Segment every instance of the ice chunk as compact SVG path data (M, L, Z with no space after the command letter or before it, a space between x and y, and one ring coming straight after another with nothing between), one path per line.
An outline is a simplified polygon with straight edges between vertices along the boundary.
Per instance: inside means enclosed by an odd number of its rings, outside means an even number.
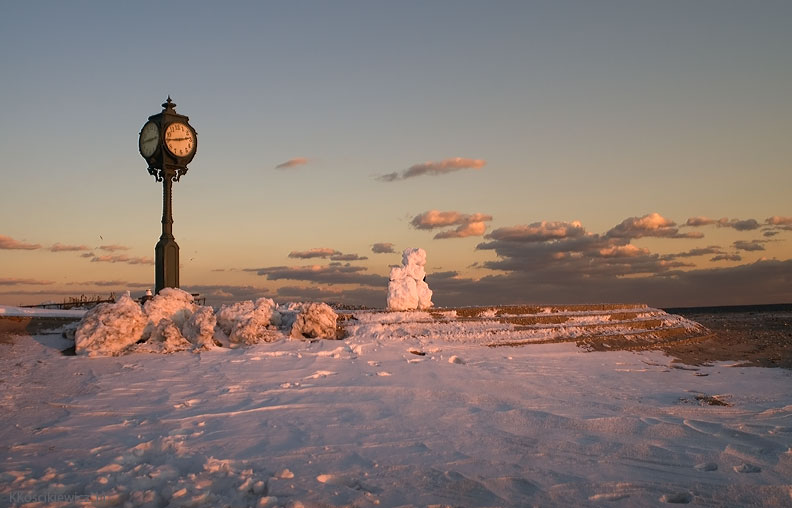
M149 324L144 333L144 339L152 334L162 319L167 319L171 321L180 329L193 313L197 307L191 294L177 288L162 288L158 294L144 304L144 311L149 319Z
M259 298L255 303L251 301L239 302L232 305L223 305L217 317L217 324L232 344L252 344L262 341L272 341L278 337L269 326L280 324L281 320L280 314L275 311L275 304L273 300L268 298Z
M336 330L337 318L338 317L331 307L324 303L305 303L300 305L293 324L290 330L290 336L296 338L318 338L333 339L337 338Z
M185 324L183 328L183 334L186 339L197 348L206 349L214 348L215 344L213 338L217 321L214 311L211 307L203 306L197 309L190 317Z
M121 296L117 302L110 304L101 304L87 312L77 329L75 333L75 350L77 354L83 354L91 356L109 356L118 355L141 339L148 320L140 305L127 294Z
M152 332L150 338L146 341L131 348L134 352L161 353L170 353L192 349L192 345L183 335L176 323L166 318L162 318Z

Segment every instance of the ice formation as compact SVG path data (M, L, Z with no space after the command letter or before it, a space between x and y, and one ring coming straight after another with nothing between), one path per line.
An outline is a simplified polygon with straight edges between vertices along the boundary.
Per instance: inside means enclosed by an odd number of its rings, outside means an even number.
M429 309L433 305L431 301L432 293L425 281L426 252L420 248L408 248L403 251L402 265L391 269L388 289L387 308L391 310Z
M117 302L111 304L105 303L99 305L87 312L81 321L75 333L75 349L78 354L84 354L89 356L116 355L133 345L140 339L148 323L148 319L140 305L127 294L121 296Z
M336 334L337 315L326 303L305 303L299 304L294 322L290 330L290 336L296 338L306 337L307 338L315 338L319 337L328 338L335 338Z
M166 288L142 306L127 294L112 304L103 304L88 312L78 325L75 334L75 349L77 354L93 356L113 356L131 352L166 353L193 349L198 350L220 347L234 347L278 340L286 337L301 338L305 337L335 339L337 315L328 305L321 303L306 303L277 306L272 299L264 298L222 306L216 314L212 307L198 306L190 294L179 289Z

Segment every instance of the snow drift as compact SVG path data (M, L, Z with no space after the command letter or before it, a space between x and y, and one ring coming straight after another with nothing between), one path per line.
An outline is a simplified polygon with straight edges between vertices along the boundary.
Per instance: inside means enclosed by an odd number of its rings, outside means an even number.
M166 288L142 306L126 294L113 304L102 304L87 312L78 325L75 335L75 349L77 354L91 356L114 356L132 352L165 353L188 350L203 350L218 347L235 347L279 340L287 337L336 339L337 314L327 305L322 303L302 303L277 306L272 299L264 298L222 306L217 313L210 307L197 305L190 293L174 288Z
M426 259L426 252L420 248L408 248L403 251L402 266L392 267L390 273L388 289L387 306L388 310L400 310L427 309L433 306L431 301L432 293L424 279L426 275L425 269Z

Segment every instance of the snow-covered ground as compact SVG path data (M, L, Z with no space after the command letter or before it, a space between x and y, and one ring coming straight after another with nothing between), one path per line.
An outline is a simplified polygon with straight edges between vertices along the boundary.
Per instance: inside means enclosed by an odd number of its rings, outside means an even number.
M584 352L571 343L488 348L459 334L420 334L421 326L397 313L371 314L346 328L351 334L344 341L283 339L249 346L164 355L136 353L115 357L62 356L59 351L71 344L58 335L21 336L0 345L0 368L3 392L0 419L0 505L81 506L527 506L654 506L665 503L688 503L715 506L792 506L792 374L790 370L734 367L724 363L698 368L676 366L660 352Z

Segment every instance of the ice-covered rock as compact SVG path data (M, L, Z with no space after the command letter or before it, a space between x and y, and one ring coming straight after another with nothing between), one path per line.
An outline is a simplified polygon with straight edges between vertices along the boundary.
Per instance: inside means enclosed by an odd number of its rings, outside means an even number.
M75 353L93 356L108 356L120 354L140 340L149 321L140 305L127 294L120 296L117 302L101 304L88 311L80 323L75 333Z
M330 306L324 303L302 303L299 308L292 325L289 331L289 335L294 338L318 338L333 339L337 338L336 328L337 322L337 315Z
M387 308L391 310L402 310L427 309L432 307L431 297L432 293L425 281L426 252L419 248L408 248L403 251L402 265L391 269L388 289Z

